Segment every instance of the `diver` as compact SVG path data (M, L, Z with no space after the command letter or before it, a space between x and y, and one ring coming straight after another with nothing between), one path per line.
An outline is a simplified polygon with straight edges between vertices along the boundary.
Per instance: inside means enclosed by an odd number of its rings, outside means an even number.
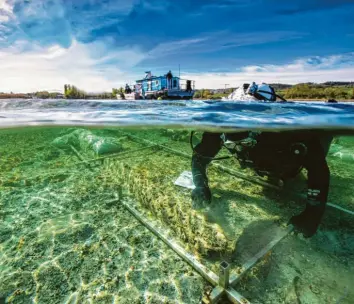
M304 211L290 219L289 224L294 225L295 231L301 233L307 238L315 234L322 219L326 205L329 187L330 173L326 158L333 137L319 131L296 130L298 131L266 132L260 132L248 131L236 133L218 133L204 132L200 143L193 149L192 164L192 172L195 188L192 192L193 209L207 207L211 202L211 196L206 169L208 164L213 160L223 146L237 159L240 164L241 168L251 168L259 175L282 181L286 181L297 176L304 167L307 171L307 203ZM278 96L272 87L266 84L257 85L254 82L251 86L247 84L243 86L244 93L256 101L275 101Z

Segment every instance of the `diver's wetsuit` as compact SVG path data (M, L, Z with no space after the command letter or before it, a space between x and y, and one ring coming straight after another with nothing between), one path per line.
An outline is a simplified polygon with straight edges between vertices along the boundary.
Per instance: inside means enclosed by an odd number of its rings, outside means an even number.
M293 217L290 221L298 231L303 233L305 237L310 237L316 232L322 218L327 200L330 174L326 161L326 157L332 138L332 137L317 133L313 131L293 131L280 133L268 132L257 133L249 132L231 133L225 134L205 132L200 143L196 147L192 159L192 166L193 180L196 187L192 193L193 203L210 202L211 196L206 171L206 167L217 154L223 146L226 140L239 143L236 150L230 152L235 154L242 166L252 167L259 175L264 175L271 176L285 180L296 176L300 171L302 167L306 168L308 172L308 192L307 196L308 202L304 211L299 215Z

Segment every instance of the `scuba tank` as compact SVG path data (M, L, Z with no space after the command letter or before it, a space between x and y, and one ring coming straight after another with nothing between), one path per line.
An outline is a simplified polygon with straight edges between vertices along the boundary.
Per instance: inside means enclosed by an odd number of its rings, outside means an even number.
M296 176L300 172L303 167L304 159L307 153L307 149L306 145L300 142L287 142L281 137L274 139L275 134L271 134L272 140L266 134L259 132L249 132L248 137L241 140L234 141L227 139L224 133L221 137L224 142L224 146L238 161L242 169L249 168L253 169L259 176L264 177L266 176L272 179L281 180Z

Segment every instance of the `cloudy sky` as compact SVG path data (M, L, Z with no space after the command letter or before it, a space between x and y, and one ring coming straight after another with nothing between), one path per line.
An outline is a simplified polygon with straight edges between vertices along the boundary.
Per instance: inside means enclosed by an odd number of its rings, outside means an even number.
M243 82L256 81L289 83L306 82L320 82L332 80L354 81L354 0L293 0L289 1L269 0L116 0L0 0L0 92L25 92L41 90L61 90L66 82L91 92L107 90L143 77L146 70L151 70L155 76L164 73L170 69L178 74L178 64L181 64L181 76L195 79L197 87L219 88L227 84L235 86Z

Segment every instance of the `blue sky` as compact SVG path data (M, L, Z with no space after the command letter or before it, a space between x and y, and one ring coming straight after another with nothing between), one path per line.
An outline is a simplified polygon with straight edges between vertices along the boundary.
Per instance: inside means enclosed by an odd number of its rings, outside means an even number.
M270 0L146 0L112 0L0 0L0 91L30 91L40 89L61 89L64 83L71 83L90 91L107 90L142 77L145 70L151 70L155 74L165 73L170 69L177 74L180 63L182 76L197 80L197 87L221 88L225 83L235 86L246 81L255 81L293 83L308 81L320 82L330 80L354 80L354 0L294 0L290 1Z

